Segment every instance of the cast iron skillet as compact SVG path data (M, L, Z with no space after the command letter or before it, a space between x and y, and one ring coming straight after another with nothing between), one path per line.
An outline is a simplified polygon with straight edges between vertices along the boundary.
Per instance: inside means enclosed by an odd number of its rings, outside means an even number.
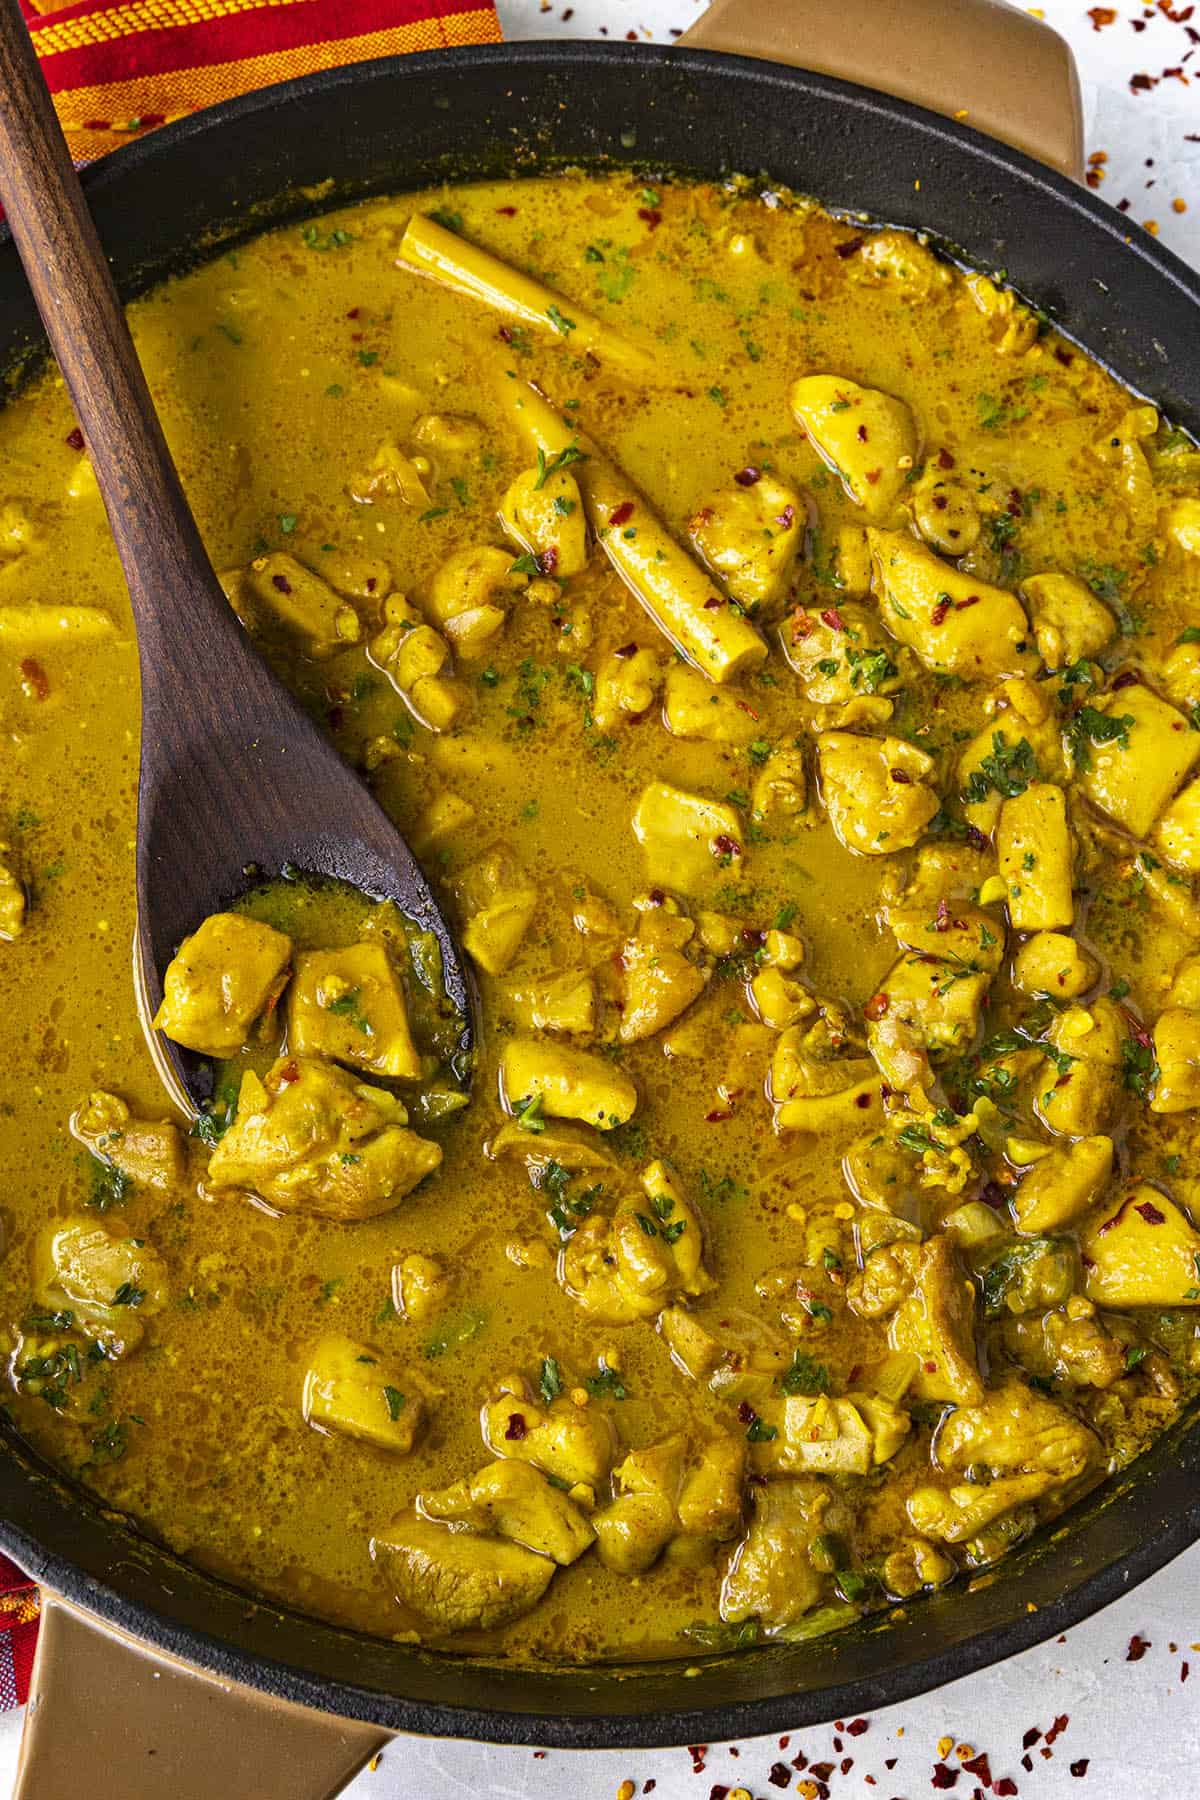
M102 237L128 296L267 224L315 210L299 191L332 178L328 200L417 186L446 177L530 171L566 160L703 172L761 171L836 206L932 231L980 268L1001 268L1064 329L1185 426L1200 428L1200 282L1178 261L1067 180L971 131L877 94L781 66L692 52L580 42L462 50L354 66L249 96L162 130L102 162L86 183ZM434 1656L287 1614L188 1567L65 1482L10 1436L0 1454L0 1544L41 1582L106 1621L205 1670L327 1712L418 1732L579 1748L710 1741L862 1713L962 1675L1055 1635L1146 1577L1200 1536L1200 1419L1195 1411L1133 1467L1006 1561L992 1583L916 1603L888 1627L870 1622L838 1637L703 1660L687 1680L678 1662L637 1669L523 1670ZM0 244L0 367L37 342L37 321L14 252Z

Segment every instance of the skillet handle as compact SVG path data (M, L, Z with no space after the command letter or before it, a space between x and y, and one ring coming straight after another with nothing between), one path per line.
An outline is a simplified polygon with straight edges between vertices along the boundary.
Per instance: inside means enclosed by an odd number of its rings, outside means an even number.
M155 1651L43 1589L41 1623L13 1800L150 1800L331 1800L390 1738L384 1729L306 1709L255 1690L216 1679Z
M1083 174L1082 107L1077 69L1069 46L1047 25L1001 0L836 0L713 0L704 14L678 41L684 45L786 63L874 88L967 123L1078 180Z

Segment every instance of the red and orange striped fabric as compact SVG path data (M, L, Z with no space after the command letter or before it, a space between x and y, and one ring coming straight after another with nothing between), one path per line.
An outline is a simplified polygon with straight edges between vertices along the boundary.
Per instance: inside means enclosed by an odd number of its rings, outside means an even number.
M500 29L491 0L88 0L52 11L22 0L31 34L76 162L88 162L155 126L248 91L311 72L381 56L500 40Z

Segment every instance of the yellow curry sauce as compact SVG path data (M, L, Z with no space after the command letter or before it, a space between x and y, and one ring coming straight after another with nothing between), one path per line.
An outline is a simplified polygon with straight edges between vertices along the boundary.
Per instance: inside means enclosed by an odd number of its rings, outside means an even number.
M269 233L139 301L133 329L191 499L232 602L415 844L478 968L483 1024L471 1105L460 1110L446 1081L364 1073L352 1033L376 1044L361 973L313 994L342 1032L301 1073L343 1096L373 1083L397 1145L420 1142L411 1191L371 1189L349 1138L328 1154L321 1215L307 1177L258 1193L253 1133L299 1077L282 985L308 954L369 942L412 1008L421 985L395 916L293 880L236 905L285 939L201 1125L180 1138L147 1057L129 978L138 709L134 637L117 562L63 387L47 376L0 415L0 675L5 736L0 1002L9 1027L0 1157L7 1410L25 1438L187 1558L303 1610L369 1630L530 1658L632 1657L821 1631L987 1564L1142 1448L1178 1414L1200 1367L1191 1113L1200 1103L1200 527L1200 463L1193 448L1004 290L897 232L844 223L787 194L563 175L371 203ZM515 273L499 309L464 244L484 247ZM364 1434L336 1394L366 1380L376 1416ZM71 1221L79 1256L68 1285L47 1244Z

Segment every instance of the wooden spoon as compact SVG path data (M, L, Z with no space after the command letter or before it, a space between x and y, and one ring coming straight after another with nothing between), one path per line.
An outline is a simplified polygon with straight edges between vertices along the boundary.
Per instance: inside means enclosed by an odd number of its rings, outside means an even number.
M441 946L447 997L463 1020L455 1071L466 1083L474 1037L474 987L445 921L411 852L383 810L260 657L224 598L181 486L99 241L16 0L0 0L0 200L86 441L130 592L140 655L142 718L136 869L138 921L135 963L151 1017L161 997L163 972L182 938L248 886L248 869L275 874L287 867L344 880L374 896L391 899ZM208 1097L209 1066L159 1038L156 1060L195 1105Z

